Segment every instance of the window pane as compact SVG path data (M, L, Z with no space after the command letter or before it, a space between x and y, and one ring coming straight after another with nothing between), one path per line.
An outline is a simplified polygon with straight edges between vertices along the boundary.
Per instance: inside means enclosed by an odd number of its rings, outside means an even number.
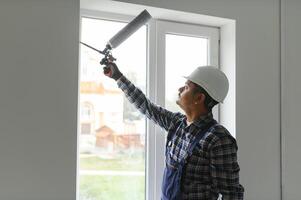
M103 70L99 63L103 56L82 45L81 47L80 80L80 93L81 117L80 119L81 131L79 139L80 159L80 200L138 200L145 199L145 139L146 129L145 118L135 110L133 106L126 100L120 89L118 89L116 82L103 75ZM142 27L126 41L113 51L113 55L117 58L117 64L122 72L141 89L145 92L146 84L146 27ZM82 18L82 24L81 41L86 43L98 49L103 50L108 40L127 24L118 22L87 18Z
M185 36L180 35L166 34L166 75L166 86L165 91L166 96L165 101L166 108L172 111L177 112L182 112L182 110L177 106L176 101L178 97L178 88L184 85L186 79L182 77L189 75L193 70L199 66L207 65L208 61L208 39L199 37L195 37Z

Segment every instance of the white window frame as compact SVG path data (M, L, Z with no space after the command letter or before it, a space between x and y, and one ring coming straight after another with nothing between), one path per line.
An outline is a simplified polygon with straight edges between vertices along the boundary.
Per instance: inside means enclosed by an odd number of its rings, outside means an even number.
M147 73L146 94L151 101L157 104L164 106L165 102L165 34L168 33L180 35L200 37L204 37L209 39L209 47L210 51L208 55L208 64L215 66L218 66L219 62L219 28L215 27L209 27L184 23L166 21L157 19L151 19L147 26L147 40L148 44L147 55ZM161 187L164 165L164 154L166 133L160 128L147 119L146 136L146 182L145 186L146 192L146 200L160 199L161 191ZM80 21L82 17L85 17L121 22L128 22L136 16L133 16L106 12L81 9ZM219 109L214 111L218 117L219 114Z
M150 86L149 91L154 97L155 102L160 105L165 105L165 48L166 41L165 43L166 34L172 34L195 37L202 37L208 39L208 47L210 51L208 53L208 65L218 66L219 62L219 28L213 27L209 27L198 25L160 20L152 20L149 26L149 57L155 59L149 60L149 76L149 80L156 84L147 84ZM148 140L153 142L149 144L151 152L147 152L150 154L154 154L150 158L154 157L154 161L149 163L155 165L149 168L155 172L148 172L149 177L156 177L148 183L155 186L148 188L154 190L148 195L155 198L148 198L151 199L160 199L161 191L161 187L164 165L164 154L166 133L161 129L157 127L152 127L152 131L156 134L148 134L154 137ZM219 120L219 108L217 107L213 111L216 119Z

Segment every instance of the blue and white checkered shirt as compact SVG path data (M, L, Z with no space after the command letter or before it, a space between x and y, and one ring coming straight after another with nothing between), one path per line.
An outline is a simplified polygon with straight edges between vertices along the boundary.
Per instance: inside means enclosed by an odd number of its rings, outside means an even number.
M154 104L145 96L141 90L133 85L126 77L122 76L117 82L119 88L123 91L130 102L143 114L168 132L168 136L172 141L167 141L167 145L171 145L171 158L178 161L185 157L187 162L183 170L181 189L181 199L186 200L216 200L220 194L223 200L243 200L244 189L239 183L239 173L240 169L237 160L237 146L236 141L227 130L222 125L216 124L214 128L207 132L194 149L191 156L187 158L187 148L198 133L201 132L205 125L213 120L213 116L211 112L188 125L187 124L185 115L178 113L174 113Z

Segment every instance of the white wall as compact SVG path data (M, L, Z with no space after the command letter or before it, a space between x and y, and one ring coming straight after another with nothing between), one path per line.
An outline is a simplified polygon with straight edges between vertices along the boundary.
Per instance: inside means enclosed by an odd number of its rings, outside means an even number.
M300 155L301 149L300 140L301 142L300 125L300 119L301 109L300 105L301 99L301 91L300 87L301 77L300 79L301 71L300 59L301 51L301 25L300 21L301 17L301 1L297 0L284 0L282 3L282 32L281 30L282 38L282 78L282 123L283 167L283 200L299 200L301 197L300 185L301 175L300 171L301 167L301 157Z
M76 137L77 117L78 51L79 17L79 0L0 0L0 89L1 93L0 102L0 200L75 200L76 192Z
M0 199L27 200L75 200L76 162L76 127L78 59L78 43L79 2L75 0L2 0L0 4L0 92ZM300 146L301 136L298 129L301 97L301 93L299 89L301 69L298 62L301 46L299 37L301 33L300 16L300 0L282 0L282 46L280 50L280 0L274 0L169 0L123 0L127 2L145 4L152 6L236 19L237 68L236 75L237 89L236 112L237 122L236 132L239 146L239 156L241 167L241 181L246 188L246 199L275 200L281 199L280 188L281 183L280 154L280 130L282 131L283 163L283 195L285 200L300 200L299 188L300 172ZM283 89L280 95L280 88L281 83ZM282 99L282 117L280 111ZM283 60L280 67L280 56Z

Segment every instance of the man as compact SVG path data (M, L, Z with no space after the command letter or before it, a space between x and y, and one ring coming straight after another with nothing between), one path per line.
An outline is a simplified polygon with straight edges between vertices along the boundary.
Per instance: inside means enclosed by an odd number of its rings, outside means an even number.
M215 200L219 199L228 200L239 200L243 199L244 189L239 183L239 166L237 162L237 146L236 141L227 130L213 119L212 110L213 107L224 100L228 91L228 80L224 73L217 69L209 66L197 68L190 76L186 77L187 81L183 87L179 88L179 96L176 102L186 114L174 113L154 104L136 87L121 73L115 63L110 62L104 69L104 74L116 80L119 88L123 91L128 99L140 112L160 126L168 132L166 146L165 158L166 162L162 186L162 200Z

